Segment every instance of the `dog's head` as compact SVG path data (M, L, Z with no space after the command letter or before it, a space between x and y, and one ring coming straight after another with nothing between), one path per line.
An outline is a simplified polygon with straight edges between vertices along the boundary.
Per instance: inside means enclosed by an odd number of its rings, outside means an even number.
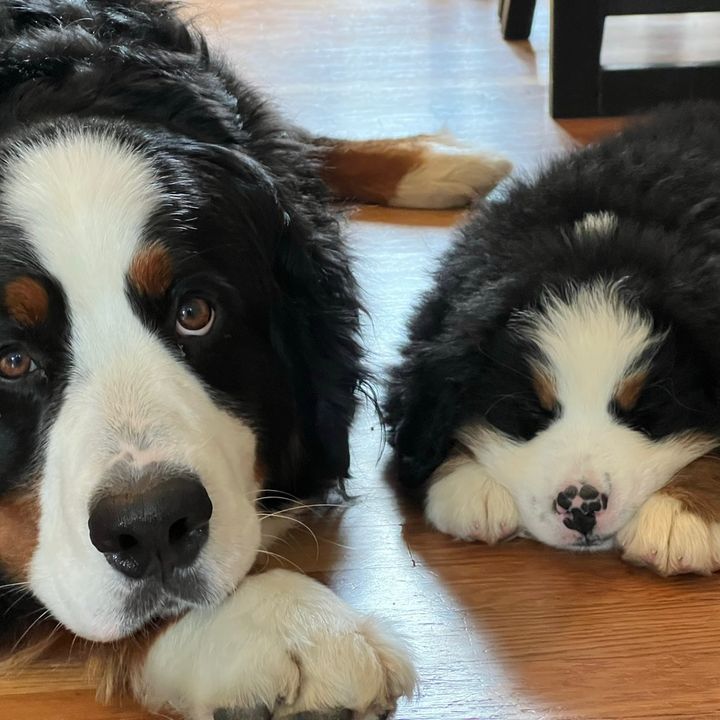
M616 217L592 215L566 230L567 244L559 254L511 274L477 292L447 321L446 342L433 351L436 376L426 373L428 421L415 428L414 446L433 448L434 455L420 449L415 457L428 460L424 478L457 446L472 454L488 477L508 488L519 510L521 530L547 544L581 549L606 547L652 492L668 483L677 471L718 444L718 392L720 388L718 341L708 330L709 305L700 298L717 281L696 273L694 284L685 274L685 260L665 251L672 245L659 227L644 232L630 223L623 227ZM409 441L410 423L406 420L397 431L401 452Z
M487 348L489 363L483 385L484 422L467 424L457 439L472 451L489 475L511 491L520 513L524 531L549 545L605 548L651 493L666 484L679 469L717 444L715 432L717 372L703 361L700 348L679 328L659 323L642 307L623 298L622 285L601 282L565 288L558 294L547 294L531 308L515 312Z
M58 620L80 636L103 641L128 635L152 618L220 601L250 569L261 541L259 495L265 490L290 497L323 490L348 471L347 433L359 371L355 335L358 305L336 228L319 201L295 194L244 152L154 131L132 131L121 124L86 123L40 128L1 147L0 200L0 506L0 571L23 581Z

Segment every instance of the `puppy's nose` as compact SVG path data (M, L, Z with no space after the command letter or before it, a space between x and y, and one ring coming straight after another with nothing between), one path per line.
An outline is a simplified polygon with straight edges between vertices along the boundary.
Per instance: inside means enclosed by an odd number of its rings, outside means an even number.
M104 494L95 499L90 509L89 528L91 542L103 554L110 565L128 577L136 579L154 576L164 580L177 568L189 567L197 558L208 537L212 506L209 496L196 475L190 472L166 470L159 478L157 472L150 473L127 486L123 492Z
M593 486L589 484L582 484L578 486L570 485L560 492L554 502L555 510L561 515L563 523L567 528L574 530L584 535L589 535L595 527L597 520L596 513L600 513L607 508L608 496L600 492Z
M584 535L590 535L596 524L596 518L594 512L585 513L579 508L572 508L568 514L563 520L563 524L570 529L574 530Z

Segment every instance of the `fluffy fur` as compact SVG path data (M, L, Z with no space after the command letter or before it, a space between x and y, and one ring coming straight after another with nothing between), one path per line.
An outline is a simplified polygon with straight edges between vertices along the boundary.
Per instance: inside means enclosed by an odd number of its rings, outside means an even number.
M668 109L612 138L556 161L532 180L516 182L500 200L477 206L437 271L433 286L416 310L401 364L393 371L386 410L401 483L424 500L428 518L438 529L458 537L492 542L521 532L558 547L600 550L642 535L648 503L670 502L663 489L678 471L717 445L720 431L720 250L720 107L707 103ZM705 572L717 562L706 556L685 568ZM665 532L656 529L648 542L658 552ZM675 539L681 556L683 543L698 545L688 534ZM656 564L644 558L663 573L684 564ZM698 518L700 524L720 520L715 512Z
M0 5L0 605L0 642L18 652L33 623L48 615L85 639L118 643L111 652L94 652L103 696L128 687L155 707L171 705L194 719L257 704L283 717L300 702L303 710L384 714L413 686L412 669L400 645L387 632L370 626L314 581L280 575L258 576L234 596L263 542L262 513L343 487L349 464L348 431L364 376L358 339L359 300L345 246L319 168L326 145L288 126L262 99L209 52L202 37L178 19L174 3L145 0L11 0ZM156 518L175 499L166 488L189 487L211 515L195 523L196 504L171 525L167 548L137 560L148 527L165 528ZM122 508L134 498L133 515L124 514L108 546L98 508ZM250 591L266 613L247 637L244 611ZM274 676L239 677L237 667L264 662L280 663ZM198 555L167 562L178 538L191 541ZM303 663L291 694L281 663ZM187 677L211 677L218 685L188 686ZM320 657L296 648L315 637ZM356 669L373 667L375 682L367 685Z

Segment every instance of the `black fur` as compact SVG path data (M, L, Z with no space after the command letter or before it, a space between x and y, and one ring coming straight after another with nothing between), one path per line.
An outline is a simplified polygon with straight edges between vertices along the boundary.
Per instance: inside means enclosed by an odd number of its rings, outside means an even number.
M666 109L617 136L556 161L532 180L515 182L501 199L476 207L434 276L434 287L425 295L414 316L402 362L392 373L386 412L402 485L421 491L433 470L445 459L453 443L453 432L470 419L483 420L511 436L526 439L541 431L549 419L532 390L522 349L506 327L511 311L538 305L545 287L563 294L569 287L598 279L623 280L624 298L651 314L657 328L671 330L653 364L653 374L634 412L624 414L614 408L622 421L654 438L689 428L717 433L720 416L718 399L720 360L720 105L701 103ZM612 212L620 219L615 233L577 236L572 227L585 213Z
M128 292L139 315L192 366L221 403L248 420L256 430L269 505L279 504L278 497L308 498L342 485L349 466L348 433L363 375L358 338L359 300L339 225L303 134L290 126L252 89L211 56L201 35L177 18L175 3L153 0L7 0L0 5L0 159L5 159L8 147L81 127L97 127L145 150L172 198L147 227L148 238L161 236L171 250L177 275L172 295L160 302ZM36 388L23 382L0 383L0 495L29 481L42 448L40 437L63 379L48 372ZM176 348L171 337L175 319L169 306L190 289L220 299L219 331ZM18 265L28 272L27 249L13 228L0 229L4 282ZM48 332L59 346L53 360L62 363L64 317L53 317L37 332ZM30 342L7 316L0 318L0 349L17 340Z

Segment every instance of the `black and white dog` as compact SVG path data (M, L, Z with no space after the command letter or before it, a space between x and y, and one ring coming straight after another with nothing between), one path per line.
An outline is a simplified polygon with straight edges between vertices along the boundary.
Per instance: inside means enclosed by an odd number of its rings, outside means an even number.
M398 205L453 205L492 185L509 169L502 159L466 153L433 137L394 142L345 143L310 139L287 125L261 99L208 52L203 38L180 20L173 3L149 0L2 0L0 13L0 641L15 651L20 640L42 648L44 630L28 632L46 613L83 639L115 645L98 655L104 696L129 691L151 708L169 706L196 720L258 710L258 717L289 717L305 712L352 711L357 718L384 716L413 687L414 673L404 649L390 633L352 611L323 586L301 575L278 570L247 576L268 533L262 517L288 498L292 505L342 484L349 464L348 433L363 376L358 339L359 298L323 177L346 195Z
M421 494L429 521L440 530L461 539L494 542L520 533L556 547L595 550L620 545L627 558L664 572L710 572L720 567L720 466L713 456L702 458L720 443L720 107L707 102L666 110L612 138L554 162L531 182L516 182L502 199L477 208L461 231L413 318L403 360L393 373L387 408L401 484Z

